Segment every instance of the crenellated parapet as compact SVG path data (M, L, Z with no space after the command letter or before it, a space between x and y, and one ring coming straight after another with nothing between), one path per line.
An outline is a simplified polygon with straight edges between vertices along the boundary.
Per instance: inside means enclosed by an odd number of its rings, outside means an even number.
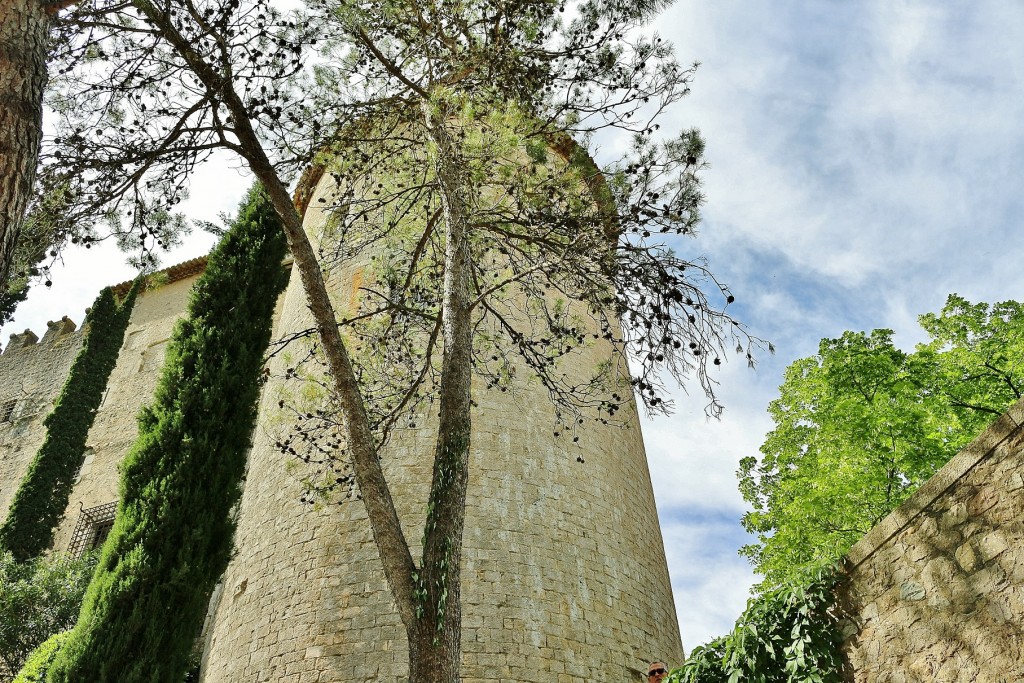
M4 355L12 354L26 348L40 346L52 346L57 340L65 337L75 332L77 328L77 324L67 316L63 316L60 320L47 322L47 329L41 340L30 328L21 333L11 333L8 343L3 351Z
M59 391L66 381L70 367L81 346L83 333L70 318L66 317L49 322L41 339L31 330L12 334L0 357L0 519L5 518L15 490L45 435L43 421L52 408Z
M27 329L21 334L15 333L10 335L10 339L3 353L12 353L23 348L35 345L38 341L38 336L33 333L31 329Z
M46 344L51 343L60 338L74 332L77 328L76 324L67 316L63 316L59 321L47 321L47 330L42 339L42 344Z

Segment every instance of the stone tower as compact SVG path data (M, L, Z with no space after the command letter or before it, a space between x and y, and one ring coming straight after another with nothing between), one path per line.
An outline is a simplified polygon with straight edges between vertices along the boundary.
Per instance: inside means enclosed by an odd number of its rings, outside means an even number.
M514 393L474 391L481 403L475 411L463 568L463 671L466 681L606 682L639 681L648 659L682 662L682 651L661 535L635 406L627 405L617 414L624 426L589 424L579 432L579 449L552 436L553 412L545 390L524 380ZM206 683L402 681L407 667L406 637L382 574L361 501L312 508L300 503L306 471L286 462L274 443L287 419L278 407L279 383L271 379L263 393L238 520L236 554L212 600L206 625L203 679ZM102 541L111 524L118 491L118 465L136 437L136 412L152 396L174 322L184 313L189 291L206 260L197 259L163 270L162 285L139 297L90 435L68 509L55 537L54 551L78 553ZM5 515L12 495L45 434L42 426L82 340L71 321L61 320L38 342L33 334L15 335L0 358L0 512ZM382 457L408 540L416 544L421 536L434 439L434 416L425 414L396 434ZM296 276L278 304L275 337L308 328L305 298ZM369 257L332 275L338 308L351 308L369 266ZM609 345L596 344L573 358L565 370L582 378L613 354ZM311 207L306 213L306 228L314 237L325 226L326 213ZM328 187L312 183L308 206L317 207ZM285 353L272 359L273 374L280 376L289 361Z
M463 674L466 681L598 681L607 683L640 680L648 659L682 662L682 650L661 535L635 405L623 409L625 427L590 425L580 432L580 449L571 451L552 434L553 414L545 389L523 382L514 394L488 392L475 410L463 563ZM285 419L277 402L284 389L273 378L264 390L239 517L235 557L212 604L203 669L204 683L275 681L294 683L403 680L407 669L406 635L382 573L363 504L357 500L311 508L300 503L303 470L286 467L276 443ZM436 415L418 415L416 425L395 433L382 458L407 538L415 544L421 536L430 476ZM277 337L310 327L305 296L294 272L275 331ZM338 310L350 308L369 269L369 256L331 275ZM314 240L328 222L319 200L329 194L328 181L311 182L304 227ZM573 359L567 370L584 380L595 364L611 360L612 346L598 343ZM272 376L281 377L290 359L279 355L272 363Z

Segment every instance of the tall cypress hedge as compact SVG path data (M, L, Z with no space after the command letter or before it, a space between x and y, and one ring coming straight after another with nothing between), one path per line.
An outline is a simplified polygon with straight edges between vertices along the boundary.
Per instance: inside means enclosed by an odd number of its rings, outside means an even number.
M53 410L44 420L46 436L15 495L7 517L0 529L0 549L8 549L20 563L41 555L52 543L55 529L67 507L78 469L81 465L87 438L110 374L116 362L141 281L137 280L119 307L110 288L104 288L94 303L86 322L90 325L83 346L75 360Z
M177 683L184 678L189 651L203 620L208 598L231 555L234 524L228 513L239 497L248 444L255 419L260 373L269 340L273 309L287 279L282 264L286 249L282 228L263 189L254 188L243 203L235 222L209 258L208 267L193 289L186 316L175 328L153 402L139 416L140 435L122 465L121 494L116 520L85 598L79 620L54 661L46 680L69 683Z

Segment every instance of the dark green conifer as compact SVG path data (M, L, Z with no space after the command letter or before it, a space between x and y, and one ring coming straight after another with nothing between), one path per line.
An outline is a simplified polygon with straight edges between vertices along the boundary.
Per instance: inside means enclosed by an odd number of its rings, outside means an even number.
M110 288L105 288L94 303L87 319L88 329L83 346L75 360L53 410L44 420L46 436L17 491L4 524L0 528L0 549L7 549L21 562L37 557L51 545L55 528L66 509L77 472L82 463L88 434L119 353L140 283L137 280L119 307Z
M255 418L261 368L268 343L275 302L287 279L282 263L286 249L282 228L265 192L255 187L243 203L235 222L210 257L207 268L192 292L186 317L176 326L153 402L139 416L140 435L122 465L121 496L116 521L104 548L78 621L49 671L49 681L72 683L178 683L184 678L190 649L203 620L208 598L229 560L234 526L229 512L239 497L247 449Z

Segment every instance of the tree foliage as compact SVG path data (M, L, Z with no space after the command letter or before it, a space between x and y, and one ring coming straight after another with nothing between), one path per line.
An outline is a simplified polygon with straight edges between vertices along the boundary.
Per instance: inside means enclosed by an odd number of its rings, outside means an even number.
M734 345L750 361L755 343L725 309L734 298L699 259L682 258L665 245L669 236L692 234L699 218L703 142L694 130L662 138L655 119L688 92L692 70L678 65L668 44L642 27L665 3L589 0L570 7L545 0L430 2L399 0L350 4L317 1L288 16L263 1L101 1L72 8L57 33L53 77L57 133L44 152L41 180L65 193L59 222L90 225L103 221L145 248L161 243L179 224L173 213L194 167L219 148L240 156L264 185L280 217L315 321L311 358L323 360L332 418L347 447L325 466L349 471L363 498L388 582L409 638L411 680L456 680L460 657L459 573L472 410L471 375L482 372L494 387L505 386L511 361L518 358L545 384L561 414L555 431L569 435L586 415L607 422L633 392L650 410L668 410L662 378L699 381L717 414L712 371ZM422 558L411 557L378 456L392 425L430 398L440 417ZM316 253L285 186L312 160L336 181L328 207L336 216L336 234ZM336 312L326 289L324 265L344 264L360 249L387 249L365 311ZM591 382L569 385L557 370L557 361L596 333L641 369L632 387L619 385L614 367L600 369ZM622 157L600 168L587 156L592 137L611 129L632 142ZM351 352L362 343L373 347L385 364ZM514 316L511 310L532 297L534 304Z
M840 683L843 662L840 652L841 636L838 626L834 590L840 576L833 567L818 567L806 573L803 578L788 581L747 601L747 606L730 633L694 649L682 667L672 671L666 682L671 683Z
M78 621L50 669L48 681L143 682L180 682L185 674L193 641L204 617L209 595L230 559L234 522L228 514L238 498L255 413L264 353L269 341L272 313L287 278L281 263L286 249L278 220L263 191L255 188L243 204L232 228L210 256L207 267L192 291L186 317L176 325L153 402L139 413L139 437L122 464L121 497L114 526L102 551L99 566L87 593Z
M87 437L107 385L108 378L116 363L141 280L137 280L120 306L109 288L105 288L97 298L84 324L88 330L82 347L73 364L52 412L43 420L46 436L15 493L8 515L0 529L0 548L10 551L20 562L38 556L50 546L56 528L68 504L76 475L84 457Z
M48 670L60 649L70 635L70 631L63 631L52 636L35 649L27 659L23 667L14 679L13 683L44 683Z
M838 559L856 541L933 474L1019 396L1024 378L1024 316L1020 303L974 304L952 294L939 314L922 315L919 319L930 339L908 354L892 344L892 331L847 332L837 339L823 339L817 355L796 361L787 369L779 397L768 406L775 424L761 448L762 458L744 457L739 472L741 492L754 509L743 517L744 527L760 540L741 549L771 586L818 562Z
M27 656L51 636L72 626L78 614L84 593L96 565L96 554L90 553L81 558L70 558L59 555L49 558L38 558L25 562L18 561L8 551L0 555L0 659L3 669L12 674L24 666Z

